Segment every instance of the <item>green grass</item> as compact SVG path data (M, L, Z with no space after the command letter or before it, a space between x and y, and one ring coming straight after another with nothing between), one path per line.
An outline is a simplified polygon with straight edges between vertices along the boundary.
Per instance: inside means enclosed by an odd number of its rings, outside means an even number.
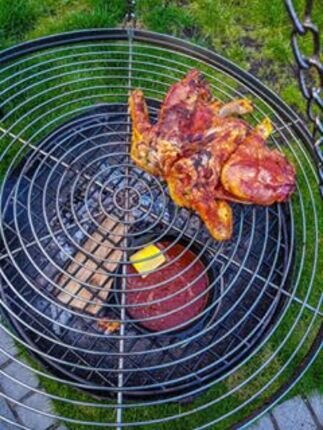
M281 0L228 0L178 0L168 1L140 0L138 6L139 26L152 30L176 35L215 50L255 74L301 113L304 113L304 102L298 89L288 37L290 30L289 22ZM128 55L127 46L106 47L102 45L91 55L77 48L70 48L69 53L74 54L78 63L76 67L57 56L55 64L64 75L53 77L40 61L53 59L50 53L43 53L41 57L28 60L28 66L38 69L38 77L32 77L21 68L21 78L28 79L32 87L18 96L17 88L7 93L15 99L3 108L9 110L19 105L18 109L8 117L5 123L7 127L23 116L28 114L28 120L19 120L13 130L16 134L22 131L25 138L37 135L36 141L48 133L49 129L40 131L48 122L62 116L61 123L69 118L71 110L91 106L99 102L120 101L126 102L123 89L115 91L104 86L113 82L123 86L127 85L127 79L110 78L119 74L118 69L124 67ZM124 2L117 0L10 0L0 0L0 45L4 48L20 41L53 33L80 29L119 26L125 14ZM179 78L188 68L199 66L219 88L216 96L229 100L239 84L206 66L201 66L193 60L174 54L165 53L158 58L150 58L155 52L147 47L136 48L134 59L135 65L140 71L140 79L134 74L133 85L147 87L147 95L159 99L172 81ZM139 408L125 413L128 421L151 419L190 410L234 389L268 359L285 337L291 325L296 320L300 307L294 302L284 318L280 327L267 344L258 354L232 376L228 376L192 404L186 406L175 404L157 408ZM199 415L189 416L180 423L156 424L154 430L174 428L175 430L190 429L202 424L206 420L215 419L247 399L266 384L288 358L306 330L312 316L311 312L304 312L291 339L271 363L244 389L238 389L222 402ZM303 264L302 275L298 285L297 295L301 298L305 297L312 272L314 259L315 226L310 221L306 227L306 241L303 237L301 205L296 195L293 202L297 242L296 268ZM296 141L292 151L285 149L290 158L298 157L298 184L302 192L308 219L313 219L313 209L310 194L312 190L318 214L318 219L323 220L323 210L311 165ZM106 421L115 419L114 411L84 406L72 406L61 401L54 401L57 413L72 419ZM266 393L219 425L214 426L213 430L231 428L234 422L244 417L278 389L291 375L289 368L270 386L266 389ZM323 391L322 373L320 367L321 363L318 359L304 377L289 395L310 393L314 389ZM70 387L58 383L48 378L41 377L41 384L48 393L85 402L93 402L92 398ZM316 274L314 281L315 287L308 301L313 305L317 305L320 292L317 287L323 278L322 267ZM317 320L304 348L295 358L293 369L300 364L318 329ZM10 150L0 166L0 175L6 171L9 162L18 150L17 145ZM74 82L85 76L91 76L98 90L94 92L88 88L88 84ZM56 110L50 114L42 105L49 96L57 98L52 104ZM8 72L0 72L0 78L8 78L8 85L14 81L13 70L19 72L18 66ZM48 78L58 87L47 93L48 85L40 81L39 76ZM147 81L153 71L159 74L159 82ZM148 73L139 63L144 60L152 62ZM323 261L323 244L321 235L318 261ZM9 144L10 139L1 139L0 153ZM104 63L95 53L106 48ZM91 429L69 423L69 428L73 430ZM317 21L322 28L323 16L316 11ZM310 40L305 40L303 49L310 50ZM179 70L170 72L166 70L165 65ZM302 252L306 252L307 259L302 263ZM305 180L305 175L311 180L308 186ZM58 126L60 122L54 122L51 129ZM30 360L27 353L23 350L22 355ZM39 365L32 360L33 365L40 369ZM33 95L33 101L25 103ZM302 174L301 165L307 175Z
M304 113L304 103L297 86L293 56L289 44L289 37L291 26L283 2L279 0L224 1L220 0L139 0L138 5L138 26L161 32L174 34L213 49L254 73L265 83L281 94L286 101L300 111ZM90 28L111 27L120 25L126 13L125 2L117 0L13 0L0 0L0 48L9 46L24 39L29 39L59 32ZM317 24L323 27L323 18L317 1L314 7L314 17ZM305 53L310 52L312 44L310 37L301 38L300 44ZM298 0L294 2L301 14L305 0Z
M38 37L53 33L94 28L112 27L121 22L126 12L126 8L122 2L99 0L82 0L77 2L73 1L67 2L59 8L59 1L57 6L53 7L49 12L41 17L38 24L28 36L30 38Z
M13 2L9 2L6 0L0 0L0 43L3 45L7 43L13 43L22 39L26 33L34 26L37 18L37 14L35 6L31 1L19 0Z

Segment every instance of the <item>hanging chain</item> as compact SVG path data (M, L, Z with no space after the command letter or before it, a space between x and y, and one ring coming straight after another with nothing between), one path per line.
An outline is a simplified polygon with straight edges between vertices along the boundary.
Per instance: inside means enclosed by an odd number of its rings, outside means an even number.
M320 34L319 29L312 20L313 0L306 0L304 19L300 19L294 7L292 0L285 0L286 6L294 27L292 32L291 39L293 52L296 60L299 84L303 95L307 102L307 115L309 120L313 125L312 131L314 148L319 160L319 171L322 185L323 182L323 122L322 118L323 104L322 94L323 92L323 65L320 59L321 52L320 41ZM301 39L309 35L312 37L312 48L311 55L305 55L302 51L299 43ZM323 191L323 187L321 184L321 190Z
M127 13L125 17L124 23L124 27L133 28L137 27L136 26L136 0L127 0L127 5L128 5L127 9Z

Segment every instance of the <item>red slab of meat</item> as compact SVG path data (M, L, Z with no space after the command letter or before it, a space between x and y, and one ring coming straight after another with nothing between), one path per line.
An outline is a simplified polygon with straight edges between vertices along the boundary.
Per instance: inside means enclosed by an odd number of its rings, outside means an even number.
M127 278L127 285L126 302L128 314L144 327L153 331L159 331L175 329L182 324L184 329L185 323L189 324L192 318L200 314L207 304L208 298L208 292L202 294L209 285L209 280L205 270L204 264L197 258L195 254L179 244L175 244L168 249L164 254L168 261L164 265L145 277L139 275L131 264L128 269L128 274L135 275ZM172 244L167 241L155 244L160 249L164 249ZM144 321L140 320L151 317L155 317L153 319ZM139 291L130 291L135 289L141 290ZM183 255L179 257L179 255L184 251ZM131 307L130 305L138 305L138 306ZM184 288L191 284L189 288ZM198 299L194 299L201 294ZM193 262L192 266L187 268ZM172 312L168 315L164 315L170 312Z

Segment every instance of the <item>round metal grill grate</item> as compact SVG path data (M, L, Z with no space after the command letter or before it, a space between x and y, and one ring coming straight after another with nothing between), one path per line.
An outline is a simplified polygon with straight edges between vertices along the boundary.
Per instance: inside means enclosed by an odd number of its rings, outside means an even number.
M300 362L312 360L318 349L320 295L314 284L317 262L318 236L317 210L313 188L317 176L305 148L310 141L300 119L278 98L253 78L219 56L173 38L139 31L105 30L100 32L84 32L44 39L4 52L1 58L0 87L2 115L1 160L3 166L1 188L1 307L13 331L3 326L18 343L26 347L45 366L37 370L49 397L55 399L56 415L68 424L103 427L167 428L171 422L174 428L204 428L218 424L222 429L258 413L280 397L301 373ZM234 205L234 233L231 241L220 243L214 241L196 215L175 205L169 198L165 184L134 166L129 155L130 120L127 111L128 93L135 87L142 88L147 96L151 116L154 121L168 87L193 67L200 69L211 83L214 95L224 102L245 95L253 99L256 109L250 121L255 124L267 114L276 127L269 144L285 152L298 166L298 192L290 203L268 208ZM195 260L203 263L197 278L207 275L210 285L195 301L204 297L205 307L199 315L171 330L149 331L142 319L134 319L125 294L131 255L142 246L164 241L169 250L179 244L185 253L192 252ZM98 400L70 389L67 396L58 390L62 383L96 396ZM105 321L119 322L121 327L108 333L103 328ZM82 406L84 416L75 415L65 405ZM166 262L170 269L177 259Z

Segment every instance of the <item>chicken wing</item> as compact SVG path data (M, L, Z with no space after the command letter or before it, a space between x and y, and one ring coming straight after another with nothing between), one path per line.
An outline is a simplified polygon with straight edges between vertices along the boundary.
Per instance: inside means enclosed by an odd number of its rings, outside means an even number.
M129 100L129 106L132 123L132 131L131 156L137 165L152 174L162 176L166 166L170 165L180 152L182 147L187 141L186 137L195 133L201 132L211 126L213 114L212 109L208 107L208 103L211 99L211 93L207 83L198 71L192 70L180 81L172 86L169 90L160 111L157 124L152 126L149 120L147 105L142 90L134 90L131 94Z
M129 98L129 107L132 123L131 158L137 165L149 173L156 176L161 175L160 164L157 155L157 140L156 131L150 122L147 105L142 90L134 90Z

